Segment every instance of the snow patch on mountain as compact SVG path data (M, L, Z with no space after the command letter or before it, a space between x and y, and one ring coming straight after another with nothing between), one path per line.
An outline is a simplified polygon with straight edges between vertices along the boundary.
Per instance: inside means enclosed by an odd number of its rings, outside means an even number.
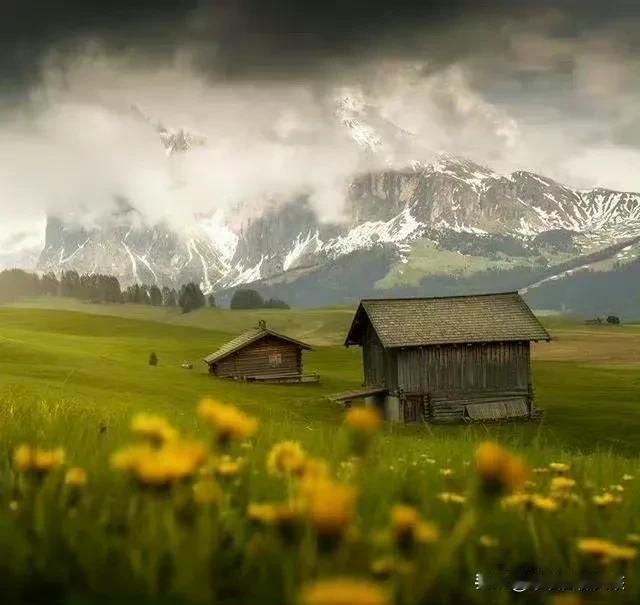
M231 279L223 281L225 287L232 287L260 280L263 276L261 272L262 265L266 259L264 255L263 255L258 263L253 266L246 268L246 269L241 265L235 268L236 273Z
M292 248L285 255L283 263L283 270L286 271L295 266L297 261L307 254L316 254L322 250L323 243L319 235L319 231L315 230L313 233L309 231L304 237L301 233L297 235Z

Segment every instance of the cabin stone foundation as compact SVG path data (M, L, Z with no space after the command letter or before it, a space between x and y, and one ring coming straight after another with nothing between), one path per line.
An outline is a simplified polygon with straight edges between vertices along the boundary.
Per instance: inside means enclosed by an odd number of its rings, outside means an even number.
M402 422L401 407L401 403L400 399L397 395L383 394L366 397L365 400L365 406L369 406L376 407L380 412L385 420L392 422Z

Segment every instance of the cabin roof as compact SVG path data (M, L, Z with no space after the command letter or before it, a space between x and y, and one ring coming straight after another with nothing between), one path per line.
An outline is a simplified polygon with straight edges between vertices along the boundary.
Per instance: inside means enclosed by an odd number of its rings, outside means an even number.
M225 344L216 351L203 359L208 365L217 362L259 340L267 336L271 336L277 339L294 344L303 349L312 350L310 345L287 336L278 333L265 327L259 327L248 330Z
M550 340L550 336L517 291L502 293L445 297L381 299L363 299L357 310L345 342L345 346L362 344L363 329L367 321L371 323L383 346L387 348L444 344L507 341L527 341Z

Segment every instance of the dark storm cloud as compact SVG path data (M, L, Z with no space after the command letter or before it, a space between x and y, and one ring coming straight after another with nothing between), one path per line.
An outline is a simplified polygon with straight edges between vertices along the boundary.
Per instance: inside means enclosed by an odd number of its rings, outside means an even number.
M630 0L604 3L599 0L540 0L528 3L504 0L426 0L415 2L340 0L336 1L222 0L218 2L150 0L57 1L53 0L4 0L0 9L0 79L3 93L24 90L39 79L45 62L65 60L89 49L123 56L132 61L165 61L179 50L190 50L193 63L203 71L232 78L312 77L323 72L330 74L368 59L428 57L435 64L476 55L499 55L508 44L503 23L522 24L549 11L569 15L569 19L552 21L548 32L555 37L576 37L584 27L606 27L608 22L622 22L640 14L637 2Z

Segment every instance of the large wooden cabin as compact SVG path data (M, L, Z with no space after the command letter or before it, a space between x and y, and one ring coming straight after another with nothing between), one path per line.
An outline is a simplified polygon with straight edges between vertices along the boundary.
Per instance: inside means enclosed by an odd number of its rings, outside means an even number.
M238 336L204 359L209 367L209 372L218 377L232 378L248 381L283 382L306 382L317 381L317 375L303 375L302 355L304 350L312 350L310 345L267 329L265 322L261 321L257 327Z
M431 298L361 300L345 342L345 346L360 345L363 349L364 381L367 404L379 406L387 419L402 422L452 422L522 417L531 418L535 416L530 369L530 345L531 341L550 340L550 336L517 292L495 294Z

